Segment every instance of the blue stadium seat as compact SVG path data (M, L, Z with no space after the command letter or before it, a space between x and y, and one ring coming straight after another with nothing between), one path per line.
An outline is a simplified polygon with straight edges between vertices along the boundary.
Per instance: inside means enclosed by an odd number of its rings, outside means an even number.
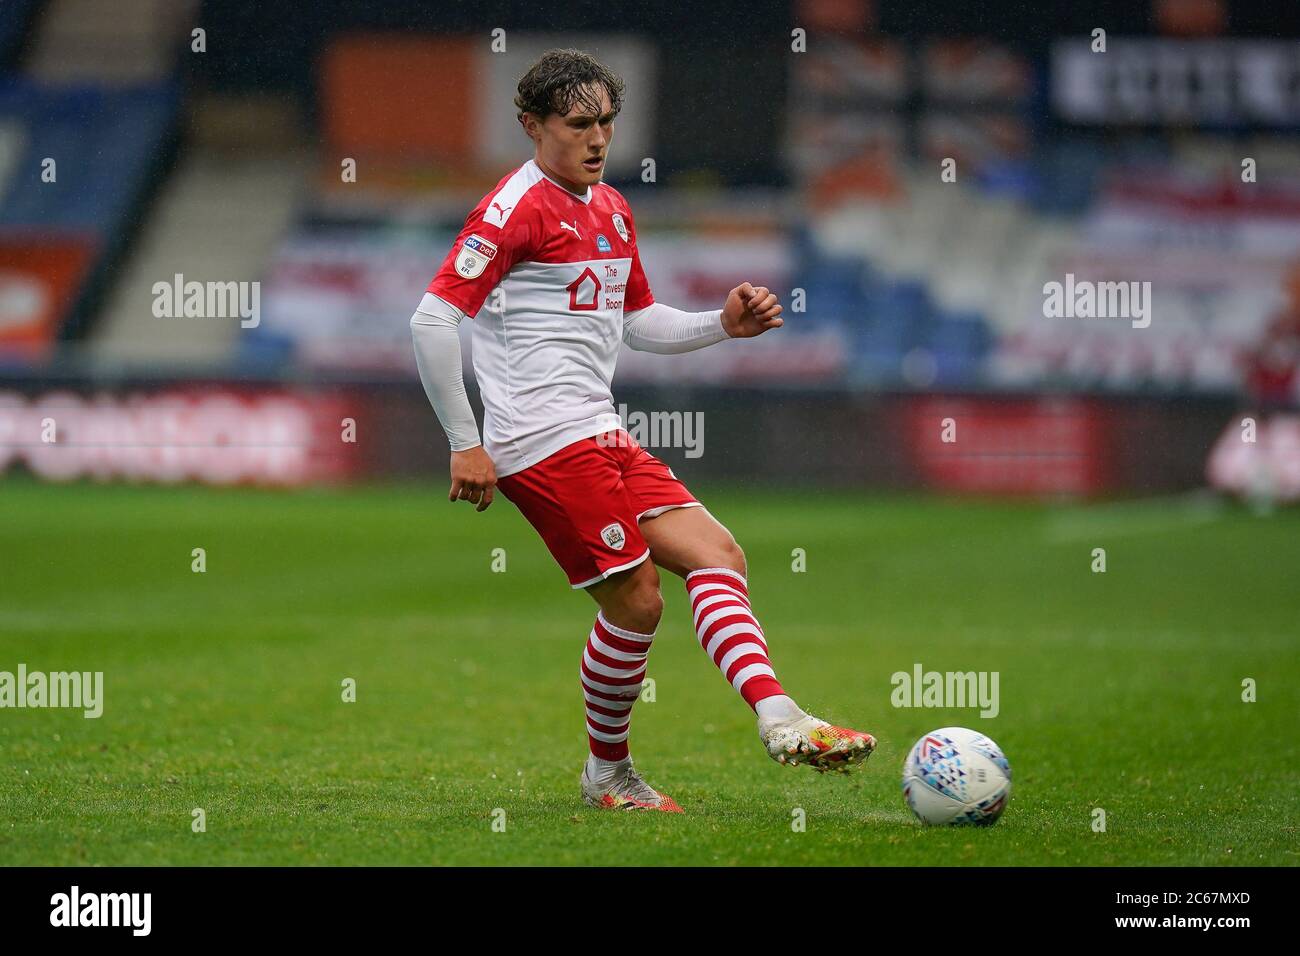
M960 386L970 384L977 378L983 362L992 347L993 338L992 331L983 316L973 312L948 312L937 315L927 343L935 360L937 386Z
M23 129L27 145L8 183L0 183L0 225L79 229L111 235L123 227L123 221L138 198L177 114L177 91L170 87L115 91L84 88L68 90L44 88L21 80L0 87L0 118ZM42 164L47 157L56 160L57 182L41 182Z

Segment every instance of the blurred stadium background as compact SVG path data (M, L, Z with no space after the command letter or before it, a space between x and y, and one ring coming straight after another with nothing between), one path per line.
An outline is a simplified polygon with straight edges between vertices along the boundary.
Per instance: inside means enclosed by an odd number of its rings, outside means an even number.
M808 460L825 483L1053 497L1185 491L1207 485L1274 499L1300 496L1300 426L1296 419L1300 318L1300 8L1224 0L1074 3L920 4L866 0L712 4L689 14L584 2L543 10L526 3L447 5L408 1L269 4L246 0L7 0L0 9L0 473L288 484L444 474L446 447L416 379L406 321L469 208L499 177L531 155L510 105L516 80L540 51L555 45L589 48L623 73L629 87L608 174L636 209L646 265L657 299L681 308L712 308L743 278L772 285L793 308L787 330L754 343L669 358L624 351L616 385L629 408L706 411L709 453L691 465L694 476L808 481ZM1075 277L1152 283L1152 322L1043 317L1043 284ZM259 318L156 318L156 284L179 282L259 283ZM1255 443L1241 441L1240 413L1263 414ZM945 417L962 423L958 447L939 441ZM341 418L358 422L356 444L339 441ZM1106 29L1106 53L1091 52L1094 28ZM806 30L806 52L791 51L793 29ZM955 160L956 182L941 180L943 160Z

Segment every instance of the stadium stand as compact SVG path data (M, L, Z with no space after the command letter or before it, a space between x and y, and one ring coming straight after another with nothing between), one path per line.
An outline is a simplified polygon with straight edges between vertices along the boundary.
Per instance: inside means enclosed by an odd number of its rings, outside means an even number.
M31 32L20 70L0 78L0 259L7 287L0 313L0 361L24 363L52 354L56 340L80 336L134 231L140 209L165 175L181 99L175 79L176 45L172 28L189 5L136 0L113 6L78 0L59 0L34 11L24 4L5 12L6 29Z
M1297 151L1285 131L1266 124L1192 131L1121 125L1106 135L1063 119L1048 50L986 40L846 36L815 35L819 57L792 59L782 92L785 129L756 166L783 166L788 184L664 169L664 181L643 180L641 163L677 135L654 116L675 82L662 67L672 54L645 37L593 34L586 39L628 75L630 95L610 176L635 205L653 285L664 300L697 309L756 269L786 298L801 297L779 347L762 342L742 361L687 356L672 367L681 381L727 384L762 381L897 389L1231 393L1242 386L1244 363L1285 301L1284 280L1300 257ZM254 77L226 47L210 60L189 56L187 85L176 67L198 4L127 0L112 9L89 0L10 4L0 22L0 53L19 65L0 80L0 257L15 285L0 332L0 353L27 363L62 339L63 354L119 366L240 369L274 377L310 370L414 378L400 315L436 265L469 204L526 152L510 110L484 107L507 99L520 66L551 41L543 32L516 31L504 57L450 31L387 33L359 14L260 57ZM254 329L191 322L160 326L149 313L152 283L179 275L198 280L263 282L265 322ZM1045 287L1068 276L1152 283L1150 327L1045 315ZM203 17L248 43L265 22L250 11L246 35L231 10L214 6ZM627 355L625 381L665 381L662 363ZM1238 165L1246 153L1270 171L1267 184L1241 184ZM381 112L368 108L405 77L414 78ZM40 182L46 157L59 157L57 185ZM340 163L358 163L360 178L340 177ZM447 82L428 80L435 61Z

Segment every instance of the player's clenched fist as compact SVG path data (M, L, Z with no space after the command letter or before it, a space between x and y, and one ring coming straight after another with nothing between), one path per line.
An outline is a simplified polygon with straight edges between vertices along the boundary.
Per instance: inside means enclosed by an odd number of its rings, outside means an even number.
M722 312L722 323L725 331L732 337L752 337L783 325L780 315L783 310L775 294L765 287L755 287L747 282L730 291Z
M449 501L465 500L475 504L477 511L481 512L491 504L497 479L493 462L481 445L467 450L451 453L451 485L449 493Z

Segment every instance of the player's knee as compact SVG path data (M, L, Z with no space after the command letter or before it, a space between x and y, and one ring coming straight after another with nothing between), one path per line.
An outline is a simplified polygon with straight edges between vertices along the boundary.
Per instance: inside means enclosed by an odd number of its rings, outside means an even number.
M658 574L653 565L646 561L650 571L636 575L625 597L625 605L627 613L638 622L637 630L643 633L651 633L656 629L662 616L664 605Z
M629 612L639 623L637 630L643 633L651 633L657 628L663 613L664 603L658 580L651 583L641 585L630 595Z
M716 562L713 566L726 568L733 570L742 575L746 575L746 559L743 550L733 537L728 533L725 538L720 544Z
M630 572L625 584L619 588L614 606L607 609L607 616L612 624L642 633L653 633L661 620L664 604L657 570L651 562L646 561Z

